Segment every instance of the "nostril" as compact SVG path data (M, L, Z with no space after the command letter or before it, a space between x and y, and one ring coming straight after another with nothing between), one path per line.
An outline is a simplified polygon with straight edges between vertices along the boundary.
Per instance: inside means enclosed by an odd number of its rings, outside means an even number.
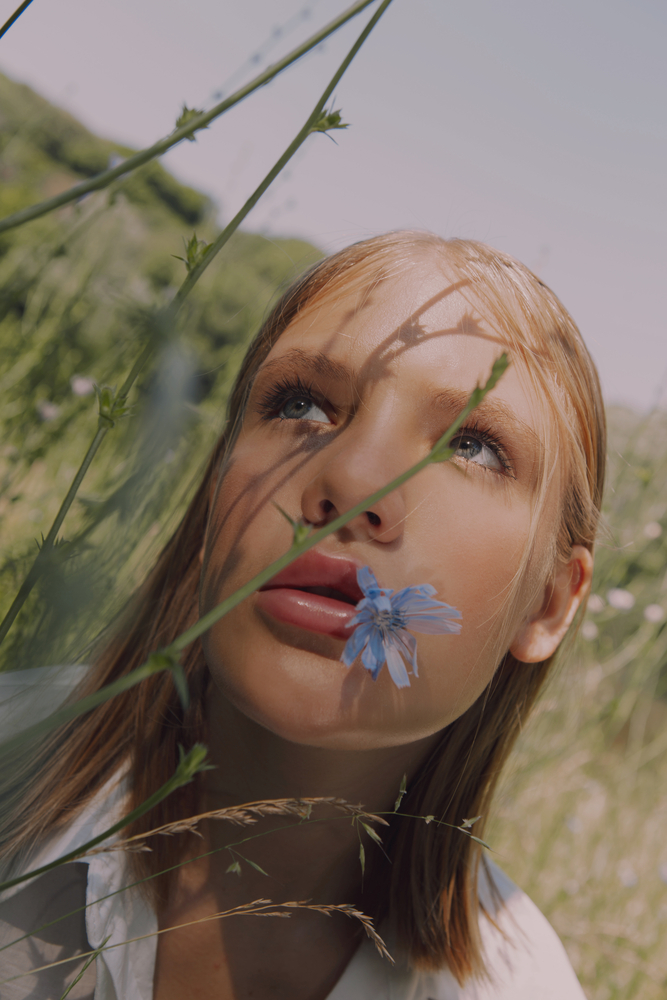
M321 501L321 509L325 515L329 513L334 507L334 504L330 500L326 499Z
M366 515L371 525L376 527L381 525L381 520L378 515L371 511L365 511Z

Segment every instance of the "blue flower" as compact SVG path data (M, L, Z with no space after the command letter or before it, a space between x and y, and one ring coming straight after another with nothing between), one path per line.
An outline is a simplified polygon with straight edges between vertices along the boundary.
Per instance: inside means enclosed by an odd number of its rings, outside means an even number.
M341 659L349 668L360 653L362 663L375 681L386 661L392 679L398 688L411 686L404 660L411 666L414 676L418 676L416 653L417 642L407 629L429 634L456 633L461 631L460 612L448 604L432 599L436 589L428 584L407 587L394 594L393 590L380 587L369 566L357 570L357 580L365 596L356 606L357 615L346 625L355 629L346 644Z

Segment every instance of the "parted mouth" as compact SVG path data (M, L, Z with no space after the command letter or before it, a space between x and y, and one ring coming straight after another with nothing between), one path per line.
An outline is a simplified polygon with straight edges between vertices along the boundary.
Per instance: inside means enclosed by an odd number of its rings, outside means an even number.
M331 556L313 548L283 570L264 586L261 591L280 589L297 590L332 599L354 606L364 597L357 581L357 571L362 564L348 558Z
M289 588L337 600L355 606L357 602L357 600L340 590L332 587L324 586L301 586L297 587L292 584ZM271 589L269 585L262 589Z

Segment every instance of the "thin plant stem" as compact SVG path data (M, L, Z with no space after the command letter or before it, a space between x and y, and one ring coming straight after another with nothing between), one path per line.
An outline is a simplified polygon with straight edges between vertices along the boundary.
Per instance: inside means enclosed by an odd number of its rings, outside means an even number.
M33 563L0 625L0 643L4 640L19 612L30 594L51 554L58 532L91 463L108 430L106 426L99 426L79 467L49 531L41 546Z
M169 328L190 292L210 263L228 241L261 197L313 130L321 116L327 101L366 39L392 0L384 0L371 18L338 68L303 127L279 159L240 210L212 244L206 248L206 253L203 259L189 271L172 302L161 317L162 324ZM58 531L75 498L84 476L107 432L113 424L100 420L97 432L59 510L55 520L15 598L0 625L0 644L3 641L37 581L54 547ZM152 352L152 346L149 342L144 349L115 397L114 403L123 404L136 378Z
M163 154L182 140L193 136L196 131L205 128L208 124L255 91L262 87L376 0L359 0L358 1L282 59L268 68L243 87L208 111L191 118L185 124L151 146L129 157L116 166L74 186L65 192L14 213L0 220L0 233L4 232L40 217L91 192L105 188L115 180Z
M302 909L331 914L337 912L360 920L368 937L372 940L379 952L394 965L394 961L389 953L384 942L373 926L371 918L365 915L350 904L314 904L305 900L276 903L268 899L259 899L248 903L169 927L164 928L109 945L50 963L0 981L0 986L28 975L39 973L96 954L167 933L171 931L202 924L212 920L245 915L249 916L256 915L282 917L289 916L291 910Z
M48 533L41 546L33 563L0 625L0 644L4 640L21 609L39 578L44 567L47 563L55 546L58 533L66 516L70 509L85 476L101 444L112 425L108 420L98 419L98 427L95 434L64 498ZM125 401L136 379L151 353L152 347L148 344L142 351L115 397L115 401L121 404Z
M189 272L174 298L172 305L176 313L179 310L185 298L214 258L264 193L312 132L333 92L361 47L392 0L384 0L370 19L330 81L305 124L241 209L210 246L206 248L205 256Z
M7 756L22 743L33 739L63 724L105 702L157 672L171 670L177 685L183 670L177 658L178 654L231 610L293 561L415 475L431 463L445 461L454 453L447 446L472 411L495 386L510 362L504 352L494 364L487 382L473 390L466 405L426 456L386 485L319 530L294 543L286 553L263 570L237 591L210 611L169 645L151 656L148 661L130 673L81 700L58 711L0 745L0 758Z
M108 935L102 942L100 946L88 956L81 970L75 978L65 990L59 1000L65 1000L72 990L80 981L87 970L102 952L110 939L111 935Z
M169 668L166 664L145 663L130 674L120 678L88 696L55 712L43 720L23 730L14 737L0 745L0 758L8 756L23 743L34 740L52 729L64 725L80 715L91 710L131 688L153 674Z
M201 854L189 857L167 868L138 880L75 909L7 943L0 946L0 953L41 931L119 894L153 879L169 873L194 862L199 861L225 851L234 851L245 844L270 836L276 829L271 829L252 833L238 840L212 849ZM430 816L414 815L392 810L373 814L365 813L363 809L355 807L354 814L342 812L337 815L324 818L306 817L286 827L282 826L281 830L298 828L305 822L316 825L338 819L349 819L351 815L355 821L362 817L389 825L384 816L424 821L457 830L493 853L493 850L488 844L471 834L469 829L446 822ZM160 827L142 834L138 834L122 843L126 844L163 832ZM214 812L191 818L199 820L206 818L225 819ZM102 841L118 830L118 824L101 834ZM84 859L84 852L90 845L83 844L77 851L77 859ZM237 808L242 809L258 803L245 803ZM34 871L26 874L25 879L33 877L38 873ZM54 866L65 863L66 858L55 861ZM186 818L181 823L186 824L190 820ZM329 804L325 798L323 804ZM265 800L270 803L276 800Z
M285 554L262 571L237 591L206 614L162 651L167 656L178 654L254 591L262 587L274 576L301 555L321 542L327 536L337 531L354 518L363 513L430 464L448 459L453 453L447 446L472 411L495 385L507 366L507 355L503 353L493 366L491 374L485 385L474 390L464 408L426 456L390 482L317 531L311 533L301 541L295 542Z
M27 880L45 873L79 857L104 840L134 822L177 789L190 782L196 773L207 767L205 763L206 749L202 744L195 744L187 754L183 756L174 774L147 799L111 827L74 850L50 863L0 883L0 893Z
M1 39L32 2L32 0L24 0L9 18L0 28L0 37Z

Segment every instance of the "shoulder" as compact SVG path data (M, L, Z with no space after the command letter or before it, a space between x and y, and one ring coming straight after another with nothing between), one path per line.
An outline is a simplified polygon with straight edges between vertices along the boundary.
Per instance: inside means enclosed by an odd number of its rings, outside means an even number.
M89 951L85 923L86 865L75 863L52 870L6 901L0 901L0 947L3 951L0 994L4 1000L28 1000L32 998L62 997L71 983L72 988L68 995L73 1000L93 1000L95 985L95 968L91 965L84 969L83 960L76 957ZM71 982L81 973L76 985Z
M487 863L480 877L480 930L486 961L487 975L460 986L447 969L431 973L412 970L406 959L398 955L396 965L392 966L378 955L370 940L362 944L328 1000L359 1000L372 997L376 1000L586 1000L557 934L536 906L497 866Z
M586 1000L560 939L546 918L528 896L514 884L498 866L487 861L480 874L480 900L483 909L480 915L480 927L487 967L488 978L478 981L470 995L471 1000L571 1000ZM469 998L467 993L463 993L461 1000Z

